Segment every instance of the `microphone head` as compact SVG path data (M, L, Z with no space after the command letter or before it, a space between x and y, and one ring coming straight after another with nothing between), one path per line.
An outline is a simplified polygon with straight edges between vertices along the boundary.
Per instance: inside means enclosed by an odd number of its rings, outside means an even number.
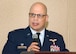
M33 42L38 42L38 35L37 34L33 34L32 36L33 40Z

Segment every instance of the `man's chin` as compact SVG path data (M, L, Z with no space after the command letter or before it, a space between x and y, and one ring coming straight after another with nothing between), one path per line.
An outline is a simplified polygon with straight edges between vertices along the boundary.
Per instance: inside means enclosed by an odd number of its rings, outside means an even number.
M36 31L40 31L40 29L35 27L36 28L31 28Z

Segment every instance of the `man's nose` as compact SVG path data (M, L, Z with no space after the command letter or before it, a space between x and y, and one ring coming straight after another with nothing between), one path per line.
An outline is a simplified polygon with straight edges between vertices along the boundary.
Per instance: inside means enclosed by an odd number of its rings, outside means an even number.
M38 16L36 14L34 18L36 20L38 20Z

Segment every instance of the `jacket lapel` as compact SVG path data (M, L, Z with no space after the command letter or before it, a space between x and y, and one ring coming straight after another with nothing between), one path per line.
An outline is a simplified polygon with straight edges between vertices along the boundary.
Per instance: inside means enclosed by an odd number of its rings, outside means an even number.
M25 45L29 46L33 40L32 38L32 34L30 29L29 26L25 29L26 37L26 39L25 37L27 44Z
M45 34L43 46L41 47L41 51L49 51L50 50L50 46L52 43L48 40L50 39L50 35L49 31L45 30Z

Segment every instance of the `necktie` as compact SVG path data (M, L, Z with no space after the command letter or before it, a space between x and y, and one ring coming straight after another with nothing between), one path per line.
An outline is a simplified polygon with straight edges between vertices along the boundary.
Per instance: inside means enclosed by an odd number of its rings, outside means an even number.
M38 36L39 47L41 45L39 37L40 33L36 33Z
M35 33L38 35L38 40L39 38L40 33Z

